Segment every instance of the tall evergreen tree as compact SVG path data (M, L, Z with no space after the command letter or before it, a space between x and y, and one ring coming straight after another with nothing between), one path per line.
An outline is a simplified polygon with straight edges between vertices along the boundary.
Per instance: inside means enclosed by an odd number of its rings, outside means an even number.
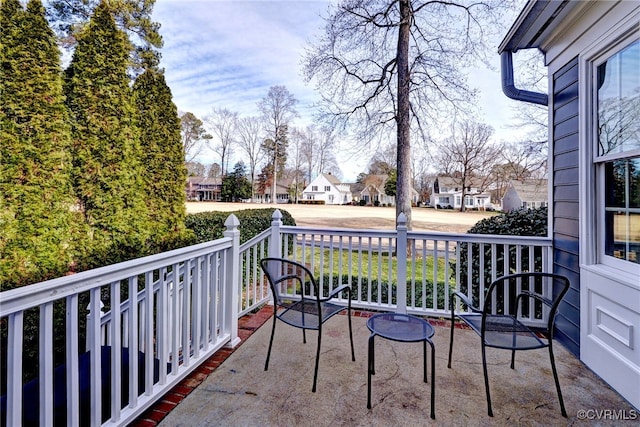
M79 39L72 61L67 71L67 104L72 115L73 157L73 182L85 223L90 228L91 248L85 267L92 267L141 255L149 236L148 217L144 200L145 189L142 181L138 133L135 124L135 109L133 105L127 70L131 45L125 34L117 28L109 10L108 2L102 1Z
M40 0L30 0L25 11L17 0L2 0L0 7L0 105L0 262L0 290L23 285L59 276L67 272L73 258L74 214L72 208L74 201L70 178L70 131L67 112L64 103L62 73L56 39L45 18L45 12Z
M159 70L151 68L136 78L133 88L134 98L138 115L138 126L140 130L140 143L142 151L142 162L145 169L143 174L147 208L149 213L155 241L159 242L171 240L185 231L184 221L186 213L185 198L186 169L184 164L181 134L181 125L176 106L173 102L170 89L167 85L163 73Z

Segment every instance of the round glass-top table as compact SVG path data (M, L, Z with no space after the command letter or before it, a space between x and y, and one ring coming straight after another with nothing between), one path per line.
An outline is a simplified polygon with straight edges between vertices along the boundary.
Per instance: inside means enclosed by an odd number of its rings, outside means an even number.
M431 339L435 332L434 328L429 322L422 318L406 314L390 313L381 313L370 317L367 321L367 326L371 333L368 343L368 387L367 408L371 409L371 376L375 374L375 363L374 340L376 336L395 341L402 342L423 342L423 381L427 383L427 342L431 348L431 418L435 420L435 411L434 407L435 399L435 348Z

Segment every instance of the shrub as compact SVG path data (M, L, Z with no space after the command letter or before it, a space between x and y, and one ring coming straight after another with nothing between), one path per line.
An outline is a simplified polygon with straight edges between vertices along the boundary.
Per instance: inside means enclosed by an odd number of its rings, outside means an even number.
M504 246L496 245L495 266L492 265L491 245L484 245L484 261L485 269L480 281L480 245L473 243L462 243L460 250L460 268L461 272L459 286L461 292L467 293L469 285L467 277L469 245L471 245L471 266L472 274L471 281L473 300L474 305L479 304L480 285L482 284L483 293L491 282L491 271L505 272L505 260L509 267L509 273L515 273L515 266L527 272L531 256L533 258L533 271L541 271L542 263L542 248L535 247L532 254L526 246L520 250L520 265L517 266L518 252L516 247L510 246L509 253L505 255ZM481 234L527 236L538 236L543 237L547 235L548 211L546 207L531 209L523 209L512 211L483 219L467 231L471 234ZM455 262L452 262L452 277L455 276Z
M380 206L380 202L379 200L375 200L374 202L374 206L376 207Z
M389 284L387 280L372 279L370 283L366 276L360 277L356 275L340 274L324 274L322 278L322 283L323 295L328 295L330 282L332 290L343 284L351 284L351 299L355 301L365 301L369 300L373 302L378 301L383 304L389 303ZM433 301L431 297L433 290L433 282L426 279L425 289L426 307L430 308L445 309L445 298L444 300L445 288L444 283L438 281L437 290L437 307L433 307ZM406 285L407 289L407 305L421 307L423 295L422 283L415 283L415 293L410 280L408 280ZM392 287L391 304L396 304L396 284L393 282ZM310 283L306 283L306 292L310 293Z
M271 226L273 212L276 208L268 208L264 209L250 209L231 212L222 212L214 211L192 214L188 214L185 221L186 227L195 233L195 243L200 243L221 238L226 228L224 224L229 215L234 214L239 219L240 241L242 243L250 239L257 234L265 230ZM285 210L280 210L282 214L282 221L284 225L296 225L295 221L289 212Z
M323 200L300 200L299 199L298 204L313 205L324 205L327 203Z
M364 199L360 199L362 200L359 200L358 204L360 205L358 206L364 206L366 205L366 201Z

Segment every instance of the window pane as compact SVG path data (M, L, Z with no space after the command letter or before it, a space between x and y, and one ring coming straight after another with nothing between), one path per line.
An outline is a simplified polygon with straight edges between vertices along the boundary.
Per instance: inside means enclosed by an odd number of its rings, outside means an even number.
M626 165L626 160L610 162L605 165L606 172L605 173L605 182L606 200L605 205L608 207L625 207Z
M640 208L640 158L638 158L629 160L629 185L630 189L629 200L629 204L631 208Z
M611 57L597 68L598 98L598 149L599 155L604 155L624 152L640 148L640 96L640 42L636 41Z
M640 264L640 158L630 158L605 163L605 185L606 189L605 206L605 254L617 258Z

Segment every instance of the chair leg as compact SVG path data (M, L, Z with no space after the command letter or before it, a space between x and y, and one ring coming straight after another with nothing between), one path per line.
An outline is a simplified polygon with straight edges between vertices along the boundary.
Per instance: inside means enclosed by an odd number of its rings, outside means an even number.
M269 343L267 356L264 370L267 371L269 363L273 340L276 326L277 318L274 312L273 322L270 340Z
M431 347L431 410L430 417L435 420L435 347L432 341L428 340L429 344ZM426 340L424 344L426 345ZM426 351L426 346L425 348Z
M372 333L369 338L368 343L368 367L367 372L368 376L367 399L367 408L371 410L371 377L375 374L374 369L374 341L375 333Z
M487 402L488 410L488 415L493 418L492 406L491 404L490 393L488 375L486 359L486 351L484 343L482 343L482 358L484 377L486 393Z
M303 342L305 345L307 341L306 340L306 329L303 328L302 330L303 336Z
M560 405L561 409L562 416L566 418L567 415L562 395L558 376L555 364L555 360L552 348L551 340L549 343L549 350L551 365L557 391Z
M450 338L450 342L448 360L448 368L451 368L452 356L453 345L454 335L454 321L455 323L454 308L452 303L450 308L452 313L451 318L451 323Z
M351 311L349 306L348 312L348 316L349 334L350 338L351 348L352 361L355 361L355 356L353 339L352 326Z
M321 326L318 330L318 338L316 356L314 375L313 385L312 390L312 392L316 392L317 377L318 373L319 364L319 360L321 349L321 344L322 330Z

